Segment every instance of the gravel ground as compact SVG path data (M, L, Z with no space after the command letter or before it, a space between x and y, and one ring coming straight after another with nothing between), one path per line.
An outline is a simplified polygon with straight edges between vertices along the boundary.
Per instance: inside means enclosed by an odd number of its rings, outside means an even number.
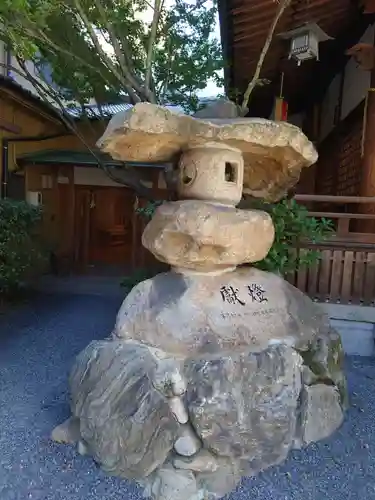
M41 296L33 302L0 318L0 500L133 500L140 499L140 492L134 485L102 474L89 458L79 456L72 447L57 445L49 441L50 430L68 416L67 374L75 356L91 339L105 337L111 329L119 303L118 298L56 295L47 297ZM375 499L375 429L374 425L375 405L375 361L367 358L349 358L347 362L352 404L344 425L332 438L302 451L294 452L284 465L270 469L256 478L246 479L232 496L233 500L313 500Z

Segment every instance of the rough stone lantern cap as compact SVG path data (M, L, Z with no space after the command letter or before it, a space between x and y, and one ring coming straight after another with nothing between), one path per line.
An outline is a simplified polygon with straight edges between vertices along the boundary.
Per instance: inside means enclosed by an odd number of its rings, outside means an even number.
M316 162L318 156L314 146L298 127L285 122L278 122L257 118L225 118L221 119L207 118L203 119L177 113L160 106L147 103L139 103L131 109L117 114L111 119L105 132L97 144L103 150L116 159L124 161L164 162L177 161L181 153L190 148L210 142L226 144L241 151L244 159L244 193L270 201L276 201L282 198L298 181L302 168L307 167Z

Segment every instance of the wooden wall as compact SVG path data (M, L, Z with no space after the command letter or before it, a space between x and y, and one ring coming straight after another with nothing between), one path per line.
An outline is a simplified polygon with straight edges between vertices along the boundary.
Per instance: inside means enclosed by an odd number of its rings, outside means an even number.
M30 166L20 172L24 179L24 191L38 191L42 192L44 213L41 231L47 244L51 248L66 251L71 247L73 236L71 220L73 216L70 212L74 210L73 189L73 168L66 167L48 166ZM0 147L4 138L10 139L20 137L35 137L62 133L66 131L58 119L31 100L21 98L18 94L7 89L0 87ZM85 146L75 135L68 135L48 140L38 141L8 142L8 167L10 172L18 169L17 162L17 157L23 154L49 149L85 150ZM104 131L105 123L98 121L79 124L79 128L88 143L93 146ZM70 184L57 184L57 178L59 174L69 178ZM43 175L52 178L52 185L48 188L43 187ZM2 163L2 156L0 153L0 173L4 167Z
M25 136L32 136L51 135L64 132L64 128L57 119L44 111L38 106L20 98L18 95L0 87L0 142L2 138L13 138ZM72 135L71 136L61 137L45 141L35 142L27 142L9 143L9 169L13 170L17 168L16 158L20 155L37 151L51 149L86 150L81 141L76 136ZM105 127L104 123L98 120L87 123L83 123L79 124L79 129L82 134L90 145L93 146L104 131ZM1 163L2 159L0 154L0 169L4 168Z
M347 116L323 142L319 147L319 158L316 167L315 190L315 194L324 195L351 196L360 196L361 166L362 166L361 149L364 107L364 101Z

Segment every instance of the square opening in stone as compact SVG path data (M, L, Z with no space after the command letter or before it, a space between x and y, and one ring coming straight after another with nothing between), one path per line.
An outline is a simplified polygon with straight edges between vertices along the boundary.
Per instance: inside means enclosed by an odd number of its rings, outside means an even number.
M225 180L226 182L235 183L237 182L237 164L236 164L229 162L225 162Z

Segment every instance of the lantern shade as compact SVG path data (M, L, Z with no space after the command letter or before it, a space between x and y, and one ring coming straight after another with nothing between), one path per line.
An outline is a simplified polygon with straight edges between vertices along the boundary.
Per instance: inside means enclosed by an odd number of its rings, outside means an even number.
M305 23L304 25L284 33L280 33L278 36L287 40L291 40L289 58L297 59L299 66L303 60L315 59L319 60L319 43L325 41L333 39L325 33L316 23Z

